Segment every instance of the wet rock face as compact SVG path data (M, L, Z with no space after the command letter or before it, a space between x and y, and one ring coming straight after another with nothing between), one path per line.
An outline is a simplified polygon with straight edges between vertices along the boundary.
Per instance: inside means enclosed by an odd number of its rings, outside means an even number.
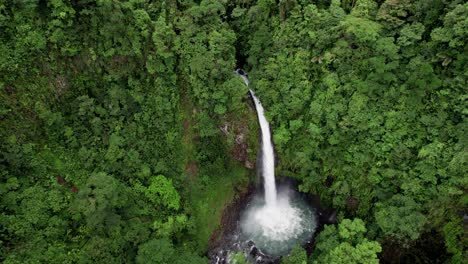
M247 159L246 161L245 159L244 166L249 169L254 169L254 165L251 161Z
M253 241L245 241L243 242L236 242L232 244L232 248L228 250L219 248L215 251L210 251L209 255L210 263L215 264L229 264L232 256L230 255L241 252L250 263L261 264L275 264L280 263L280 257L273 257L265 254L258 249Z
M324 210L321 212L319 212L319 222L322 224L336 224L337 222L337 214L335 210Z
M246 141L246 136L245 136L248 132L247 128L245 124L238 124L236 122L232 123L226 123L219 127L220 130L223 135L229 138L230 137L234 139L234 144L232 152L233 157L238 161L242 163L246 168L250 169L254 169L255 167L254 163L249 159L248 150L248 145Z
M272 257L267 255L263 253L258 249L253 241L249 241L248 244L250 244L250 251L248 255L251 260L255 263L259 264L268 263L278 263L280 262L280 258L276 257Z
M235 159L243 163L245 167L249 169L253 169L254 167L254 163L249 160L248 151L248 146L245 140L244 134L241 133L236 135L234 151L234 155Z
M235 71L240 75L244 75L245 76L248 74L242 69L239 68Z

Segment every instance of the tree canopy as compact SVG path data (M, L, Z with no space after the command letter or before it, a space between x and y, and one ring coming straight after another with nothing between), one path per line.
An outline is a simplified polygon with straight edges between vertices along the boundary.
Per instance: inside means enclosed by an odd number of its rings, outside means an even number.
M462 263L467 258L464 220L467 202L468 141L467 105L468 51L468 2L460 0L241 0L127 1L83 0L23 1L3 0L0 7L0 263L205 263L208 245L216 236L224 207L253 182L255 174L248 164L256 160L258 130L254 110L249 106L247 88L233 72L238 66L248 70L251 85L264 105L272 130L277 158L276 175L297 179L301 192L319 195L323 204L338 211L338 226L329 225L319 234L311 257L299 246L282 259L284 263L367 263L402 261L413 263L434 262Z

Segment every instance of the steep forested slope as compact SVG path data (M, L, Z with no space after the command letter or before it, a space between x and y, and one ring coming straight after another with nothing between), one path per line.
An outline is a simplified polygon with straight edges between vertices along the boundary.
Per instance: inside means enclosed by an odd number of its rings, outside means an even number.
M210 236L217 227L224 204L248 184L249 172L243 164L255 158L256 126L255 117L245 101L246 91L241 79L232 74L237 65L249 70L252 84L267 110L271 124L278 158L278 175L297 178L301 183L301 191L318 194L326 205L339 210L340 225L327 227L318 238L317 249L309 260L327 264L349 256L348 262L371 262L382 246L381 259L387 261L403 257L410 261L461 263L465 256L466 242L462 217L466 213L467 165L467 77L468 5L462 1L430 0L356 0L297 0L177 1L5 0L0 3L0 196L0 261L8 263L153 263L202 263Z
M462 218L466 204L467 136L466 110L467 76L468 5L455 1L402 1L331 1L329 6L286 1L273 6L272 1L259 1L242 16L240 29L251 36L244 49L251 69L251 79L255 89L268 109L274 132L274 139L280 160L279 173L302 180L301 190L319 194L324 202L340 210L341 217L359 217L366 221L370 238L380 241L392 259L418 244L418 238L436 243L443 234L448 252L455 254L453 261L462 261L463 243L454 243L458 239L463 239ZM422 261L438 261L421 257Z
M47 263L90 262L94 263L163 262L204 262L202 257L211 234L217 226L224 204L233 197L235 188L241 189L246 183L246 170L230 156L235 129L222 134L217 126L238 122L248 107L240 101L245 93L242 82L232 74L235 64L235 34L220 17L225 12L223 4L214 1L201 4L189 3L137 1L8 1L0 3L0 47L2 144L1 149L1 260L10 263L40 262Z

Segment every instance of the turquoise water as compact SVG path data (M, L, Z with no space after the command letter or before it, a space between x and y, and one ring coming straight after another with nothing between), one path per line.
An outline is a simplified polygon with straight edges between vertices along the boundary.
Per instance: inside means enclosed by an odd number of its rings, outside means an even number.
M302 245L308 242L312 238L317 226L317 221L316 210L308 205L298 194L290 190L286 190L278 193L278 200L276 206L272 207L267 206L263 197L255 197L247 206L241 217L241 233L242 239L253 241L262 252L273 256L279 256L288 254L293 247L298 244Z

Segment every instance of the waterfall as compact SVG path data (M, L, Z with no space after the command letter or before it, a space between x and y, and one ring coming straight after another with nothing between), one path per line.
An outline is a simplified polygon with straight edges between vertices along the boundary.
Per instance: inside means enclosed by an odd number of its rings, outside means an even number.
M261 128L262 138L262 157L261 170L264 181L265 197L265 201L267 206L275 206L277 197L274 170L275 166L274 161L274 154L273 145L271 139L270 127L268 122L264 114L264 109L261 103L252 90L249 91L254 100L257 112L259 123Z
M277 195L276 190L275 178L274 171L275 166L274 161L274 154L273 145L271 139L271 132L269 124L264 114L264 109L259 99L255 95L254 90L249 90L250 93L254 101L261 130L262 138L262 146L261 150L262 156L261 168L262 176L264 181L265 201L266 205L270 207L276 206ZM249 81L244 71L239 68L236 72L242 77L246 85L249 86Z
M242 216L241 225L243 235L261 248L272 254L286 254L296 244L302 244L309 239L311 234L314 232L316 225L314 212L304 203L293 194L292 190L281 188L277 194L274 171L275 167L274 160L274 153L269 124L265 116L263 107L260 101L255 95L254 91L250 90L249 91L254 101L261 130L262 141L261 150L261 172L264 182L264 202L254 198ZM246 74L241 68L235 71L242 77L247 87L249 86L249 81Z

